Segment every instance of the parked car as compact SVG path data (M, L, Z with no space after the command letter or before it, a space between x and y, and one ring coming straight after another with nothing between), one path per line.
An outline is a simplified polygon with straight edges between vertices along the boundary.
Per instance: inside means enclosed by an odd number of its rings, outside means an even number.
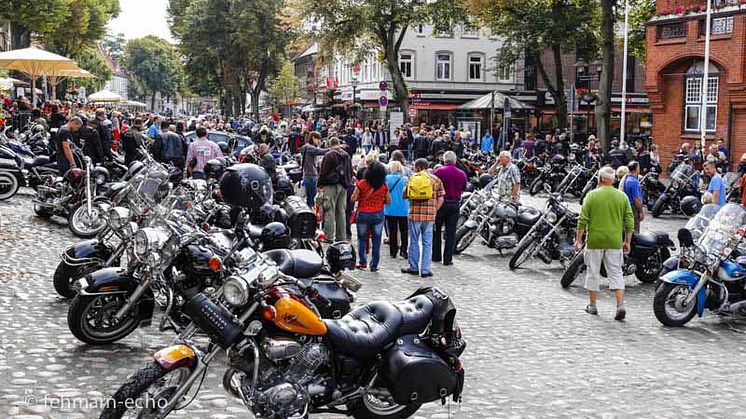
M235 139L236 143L233 149L233 153L234 157L238 158L240 151L247 147L253 147L254 144L251 139L245 136L237 135L220 131L209 130L207 136L210 141L217 143L224 142L229 145L231 144L230 139ZM191 131L186 133L185 132L185 137L189 143L190 143L196 140L196 131Z

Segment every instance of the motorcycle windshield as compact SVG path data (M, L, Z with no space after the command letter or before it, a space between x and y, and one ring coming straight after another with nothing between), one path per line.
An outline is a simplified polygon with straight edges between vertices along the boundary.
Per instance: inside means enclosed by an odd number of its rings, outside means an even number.
M710 255L718 257L726 257L735 249L742 238L744 233L744 224L746 221L746 210L738 204L730 203L722 207L710 222L707 228L698 243L698 248L706 252Z
M708 226L720 208L717 204L708 204L703 206L699 212L687 222L685 228L697 234L692 236L696 239Z
M680 163L675 169L671 175L672 181L684 182L688 181L689 178L692 172L692 166L685 163Z

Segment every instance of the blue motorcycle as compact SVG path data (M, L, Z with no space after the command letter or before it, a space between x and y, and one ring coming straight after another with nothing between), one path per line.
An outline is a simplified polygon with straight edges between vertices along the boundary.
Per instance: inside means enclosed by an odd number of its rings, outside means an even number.
M731 203L724 206L717 213L696 243L681 243L682 247L690 246L692 250L685 269L678 269L668 272L660 278L661 282L656 291L653 304L655 316L662 324L672 327L681 327L693 318L695 314L701 317L706 309L720 315L729 315L746 314L746 257L740 255L745 254L738 248L745 234L746 212L740 205Z

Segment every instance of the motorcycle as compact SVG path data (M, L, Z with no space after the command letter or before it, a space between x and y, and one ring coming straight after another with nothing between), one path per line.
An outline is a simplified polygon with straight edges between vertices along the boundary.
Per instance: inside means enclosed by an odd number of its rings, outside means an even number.
M658 198L652 208L651 213L654 218L660 217L666 209L670 209L673 213L680 213L680 203L683 198L687 196L694 196L699 197L700 193L691 182L696 172L693 167L688 161L685 160L677 164L671 175L671 181L669 185L665 190Z
M579 163L576 163L571 166L563 180L560 182L555 191L563 195L569 193L577 197L584 197L585 187L591 184L591 179L594 178L595 170L590 169Z
M550 187L550 192L556 192L561 182L563 181L567 174L566 165L567 167L567 158L564 156L559 154L553 156L547 161L545 165L541 167L541 171L534 181L530 185L529 190L529 194L533 196L546 189L544 187L545 184Z
M666 186L660 181L658 172L652 170L643 175L640 181L642 192L643 205L647 207L648 211L652 211L654 204L666 190Z
M657 278L661 266L670 256L670 250L676 247L666 232L644 232L632 236L630 253L625 255L622 267L623 276L635 275L641 283L653 283ZM561 279L562 288L567 288L587 270L584 258L584 251L577 253L570 263ZM602 263L601 275L606 277L606 271Z
M322 319L316 307L306 296L317 292L313 286L306 286L295 278L304 274L293 269L283 273L267 256L245 249L247 254L241 271L229 278L219 290L209 293L199 293L190 299L183 309L193 322L181 332L175 345L160 350L154 356L154 362L130 376L113 396L113 403L108 403L99 418L112 419L128 416L166 418L172 411L185 409L198 393L207 370L219 354L226 351L228 367L222 380L225 390L242 401L254 416L270 418L306 417L316 413L346 414L359 418L402 418L411 416L425 403L451 397L459 401L463 385L464 370L459 360L465 346L455 319L455 308L447 295L436 288L422 288L403 302L395 304L377 300L357 308L338 320ZM210 341L206 348L197 347L194 337L199 332L209 335ZM151 403L136 406L124 400L139 400L147 396Z
M529 158L524 158L516 161L515 163L521 173L521 185L531 185L541 172L541 169L544 163L542 161L538 156L533 156Z
M577 224L578 214L570 210L565 204L561 195L557 193L551 193L549 185L544 185L549 196L546 209L539 219L535 222L529 231L520 241L509 262L509 268L513 271L528 260L537 257L548 265L554 260L559 260L564 267L574 255L574 243Z
M655 316L662 324L671 327L679 327L685 325L696 315L701 317L706 308L719 315L740 315L746 313L746 258L742 257L743 251L740 247L746 232L743 227L746 222L746 211L740 205L729 203L722 207L709 224L701 238L696 242L682 243L682 246L692 246L693 250L689 266L669 272L662 276L660 285L656 291L653 303Z

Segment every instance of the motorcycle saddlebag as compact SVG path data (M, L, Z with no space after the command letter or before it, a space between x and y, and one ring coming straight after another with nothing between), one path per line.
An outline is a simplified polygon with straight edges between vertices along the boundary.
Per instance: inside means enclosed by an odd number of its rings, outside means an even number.
M288 225L290 232L292 238L305 239L310 239L315 237L317 225L315 212L308 207L305 199L298 196L288 196L283 203L283 206L288 215Z
M312 301L320 313L322 318L327 319L339 319L350 311L353 299L349 293L337 282L332 278L325 280L316 278L312 284L310 282L306 285L311 285L316 291L330 302L330 305L323 304L320 299L311 296Z
M450 395L457 397L460 393L463 382L463 369L458 373L451 368L435 351L426 345L425 340L421 340L417 335L405 335L398 338L396 342L386 351L383 366L383 377L392 396L397 404L425 403L445 398Z

